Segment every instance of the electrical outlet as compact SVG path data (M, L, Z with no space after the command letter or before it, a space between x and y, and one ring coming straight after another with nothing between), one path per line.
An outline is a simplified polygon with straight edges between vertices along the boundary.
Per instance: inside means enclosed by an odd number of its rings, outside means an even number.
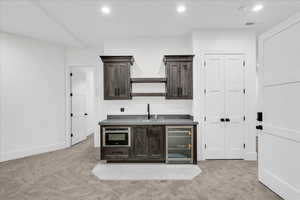
M125 108L120 108L120 112L124 112L125 110Z

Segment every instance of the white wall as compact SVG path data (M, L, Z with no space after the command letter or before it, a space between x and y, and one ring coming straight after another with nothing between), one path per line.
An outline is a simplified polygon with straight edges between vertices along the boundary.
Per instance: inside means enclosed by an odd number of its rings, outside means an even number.
M193 53L195 54L194 63L194 90L193 113L194 117L200 124L198 127L198 153L199 159L203 159L204 137L203 123L204 117L204 87L203 58L206 53L244 53L246 56L246 118L247 125L246 136L246 150L245 159L254 160L257 158L255 150L255 140L256 132L255 128L256 116L255 111L256 113L256 38L255 33L251 32L236 30L202 30L193 32Z
M163 56L170 54L192 54L191 43L189 37L180 37L176 38L144 38L128 40L122 40L106 41L104 44L104 55L133 55L135 59L135 63L131 68L131 77L165 77L165 68L163 62ZM166 100L165 97L133 97L133 100L111 101L104 101L105 114L146 114L146 107L147 103L151 104L151 112L158 114L192 114L192 100ZM152 84L133 84L133 92L165 92L165 88L164 84ZM121 107L125 107L125 112L120 112Z
M300 33L300 12L259 37L259 80L260 85L259 102L264 115L263 126L263 130L259 135L259 180L286 200L296 200L300 199L300 172L299 174L300 164L299 156L300 148L300 129L299 118L300 108L299 104L300 100L300 58L300 41L299 37Z
M1 136L2 160L10 159L64 147L66 139L66 133L69 129L68 119L64 118L65 112L68 113L68 105L66 101L67 95L64 89L68 87L64 65L67 72L72 67L88 67L94 69L96 111L95 122L105 119L107 114L146 114L146 103L152 104L152 112L159 114L193 114L199 123L198 151L199 159L203 159L202 154L203 140L202 135L203 109L203 86L202 59L205 52L226 53L245 53L247 65L247 113L248 125L247 150L246 159L255 159L255 100L256 96L255 87L255 49L255 34L250 32L215 30L213 31L195 31L191 37L163 38L151 38L124 40L106 41L103 47L88 49L76 49L70 48L65 51L62 46L2 33L1 37L5 39L1 46L4 50L4 59L1 63L1 77L0 110L1 122L0 126ZM195 54L194 65L194 100L166 100L162 97L141 97L126 101L103 101L103 67L99 55L133 55L136 61L132 69L132 77L163 77L165 71L162 61L165 54ZM134 85L133 90L138 92L151 91L164 91L163 84ZM95 146L99 146L99 134L95 134ZM125 113L120 112L121 107L125 107Z
M1 68L1 80L0 84L1 104L1 160L7 160L58 149L65 147L65 138L66 134L65 129L65 70L64 47L49 43L4 33L0 33L2 40L0 44L2 49Z

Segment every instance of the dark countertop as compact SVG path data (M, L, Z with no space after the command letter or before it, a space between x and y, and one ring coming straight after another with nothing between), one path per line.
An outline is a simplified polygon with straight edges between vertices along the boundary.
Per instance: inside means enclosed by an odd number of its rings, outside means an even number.
M155 119L154 115L151 115L151 119L149 120L148 120L146 115L108 115L106 119L100 122L99 121L99 125L196 125L199 123L195 121L194 121L192 116L188 115L157 115L157 119Z

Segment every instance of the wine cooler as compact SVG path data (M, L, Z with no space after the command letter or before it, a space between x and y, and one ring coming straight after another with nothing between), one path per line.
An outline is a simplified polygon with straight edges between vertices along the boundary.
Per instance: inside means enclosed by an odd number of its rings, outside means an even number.
M169 126L167 127L166 128L166 162L169 163L193 163L193 127L191 126Z

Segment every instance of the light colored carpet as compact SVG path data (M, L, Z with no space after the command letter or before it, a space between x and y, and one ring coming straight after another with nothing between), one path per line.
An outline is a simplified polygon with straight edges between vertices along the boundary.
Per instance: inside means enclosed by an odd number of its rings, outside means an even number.
M144 181L104 181L99 179L93 175L92 170L99 161L99 149L94 149L92 140L90 137L88 140L71 148L21 159L0 163L0 200L281 200L278 196L263 185L257 179L257 162L249 161L228 161L224 160L220 161L202 161L198 164L203 172L192 180Z
M96 176L101 180L192 180L195 176L199 175L201 171L198 165L170 164L172 165L162 164L106 164L100 163L95 166L92 172Z

